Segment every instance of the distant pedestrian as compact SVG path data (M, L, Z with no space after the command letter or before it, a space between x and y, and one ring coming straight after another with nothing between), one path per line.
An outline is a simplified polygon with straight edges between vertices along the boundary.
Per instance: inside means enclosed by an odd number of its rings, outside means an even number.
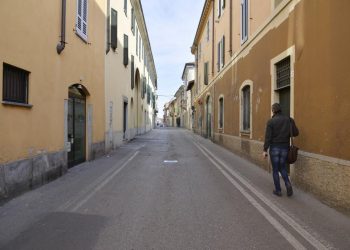
M272 105L272 111L273 115L271 119L267 122L264 147L263 157L267 158L268 155L267 152L269 148L269 152L273 170L273 179L275 187L272 193L278 196L282 196L281 188L280 184L279 173L280 172L285 183L288 197L289 196L293 195L293 191L291 183L288 177L286 163L290 141L290 126L292 126L292 130L293 136L299 136L299 131L294 120L288 116L282 114L281 106L277 103Z

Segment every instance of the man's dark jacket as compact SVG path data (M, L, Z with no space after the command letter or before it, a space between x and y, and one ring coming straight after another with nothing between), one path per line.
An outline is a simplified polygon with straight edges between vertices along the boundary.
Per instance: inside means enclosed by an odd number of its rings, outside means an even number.
M292 129L293 137L297 136L299 135L299 131L296 125L294 120L288 116L277 113L267 122L265 137L264 150L266 153L270 146L289 146L290 140L290 124L292 125Z

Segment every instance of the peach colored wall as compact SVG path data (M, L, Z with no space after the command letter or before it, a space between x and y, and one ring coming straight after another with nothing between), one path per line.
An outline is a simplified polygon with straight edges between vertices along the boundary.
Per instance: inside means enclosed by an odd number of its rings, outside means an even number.
M5 0L1 2L0 15L0 29L2 33L0 40L0 71L4 62L30 71L29 90L29 103L34 106L30 109L0 104L0 163L3 163L32 156L43 150L48 151L58 151L64 149L64 100L68 98L68 89L70 85L77 83L83 84L91 94L87 99L87 104L93 104L93 143L104 141L104 62L105 40L100 38L105 38L105 0L99 0L89 1L88 22L88 44L82 41L74 32L76 17L76 1L67 1L66 34L66 47L60 56L56 51L56 46L60 40L61 6L61 0L49 1L43 1L38 5L37 1L33 0L22 1L18 0ZM0 82L0 96L2 96L2 76ZM36 13L30 16L28 19L28 13Z

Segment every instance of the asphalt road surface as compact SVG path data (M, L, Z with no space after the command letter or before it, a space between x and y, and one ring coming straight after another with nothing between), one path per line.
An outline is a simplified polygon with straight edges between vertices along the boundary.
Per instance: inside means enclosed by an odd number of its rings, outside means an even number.
M95 161L82 164L73 168L63 177L42 187L24 194L8 202L0 207L0 249L20 250L25 249L41 250L138 249L350 249L350 218L322 204L310 195L294 188L294 195L290 198L285 195L278 197L272 195L272 177L262 169L215 144L186 130L165 128L155 130L124 145L111 154Z

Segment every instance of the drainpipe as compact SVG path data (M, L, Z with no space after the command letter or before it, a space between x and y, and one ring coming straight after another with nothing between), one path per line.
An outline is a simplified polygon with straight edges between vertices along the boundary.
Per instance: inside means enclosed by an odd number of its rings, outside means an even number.
M230 54L231 58L233 54L232 39L232 32L233 34L232 27L232 13L233 15L232 11L233 13L232 8L232 0L230 0L230 26L229 24L230 28L229 26L230 30Z
M57 48L57 53L60 54L64 50L66 42L65 39L65 35L66 17L66 0L62 0L62 5L61 22L61 40L59 44L57 45L56 50Z
M111 41L110 36L110 0L107 0L107 38L106 49L106 53L107 55L110 50L110 46L111 44L110 39Z
M214 73L215 57L214 59L215 53L214 55L215 45L214 39L215 33L215 28L214 30L215 24L215 2L216 1L212 0L213 10L212 27L212 74L214 77Z

